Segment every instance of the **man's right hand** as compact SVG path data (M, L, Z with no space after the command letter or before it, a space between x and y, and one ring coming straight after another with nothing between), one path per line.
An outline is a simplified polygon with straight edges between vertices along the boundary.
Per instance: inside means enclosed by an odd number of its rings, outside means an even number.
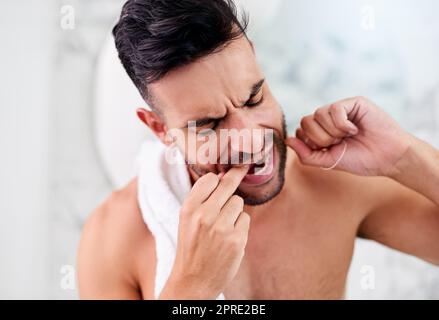
M243 259L250 223L250 216L243 211L244 203L242 198L234 194L248 170L248 166L231 168L222 178L213 173L209 173L198 179L194 185L188 197L181 208L180 217L178 241L176 257L171 275L160 296L161 299L215 299L227 286L235 276Z

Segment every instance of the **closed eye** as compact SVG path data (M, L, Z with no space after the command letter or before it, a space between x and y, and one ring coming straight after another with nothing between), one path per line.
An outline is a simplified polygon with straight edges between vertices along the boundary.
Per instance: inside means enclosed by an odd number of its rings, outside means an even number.
M264 97L262 93L262 90L250 98L245 104L245 106L250 107L254 107L260 105L264 101Z
M263 101L264 97L263 96L263 86L265 82L265 79L262 79L256 83L252 86L251 91L249 98L244 105L244 106L249 107L254 107L260 105Z
M207 135L216 129L219 124L221 120L222 119L209 119L207 122L207 119L204 123L200 123L200 125L197 121L197 128L201 129L196 133L203 135ZM209 127L206 126L210 125L209 126Z

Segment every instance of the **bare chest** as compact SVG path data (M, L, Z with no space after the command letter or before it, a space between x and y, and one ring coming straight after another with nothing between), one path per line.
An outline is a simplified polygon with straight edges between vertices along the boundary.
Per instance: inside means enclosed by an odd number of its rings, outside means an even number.
M342 299L344 295L346 278L351 260L355 238L355 228L348 223L335 221L331 223L325 219L315 218L317 219L304 219L300 221L292 221L284 220L273 224L272 229L268 228L253 230L249 238L245 256L237 275L224 293L227 299Z

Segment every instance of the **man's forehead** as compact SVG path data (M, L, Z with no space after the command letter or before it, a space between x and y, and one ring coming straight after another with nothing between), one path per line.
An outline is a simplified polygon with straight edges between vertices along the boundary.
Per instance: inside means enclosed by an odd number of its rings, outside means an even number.
M182 116L200 115L211 116L221 111L230 102L238 104L248 95L252 85L262 77L251 45L247 38L243 37L233 41L220 51L202 58L186 66L174 70L160 80L150 85L149 89L154 97L155 103L170 123L182 120Z

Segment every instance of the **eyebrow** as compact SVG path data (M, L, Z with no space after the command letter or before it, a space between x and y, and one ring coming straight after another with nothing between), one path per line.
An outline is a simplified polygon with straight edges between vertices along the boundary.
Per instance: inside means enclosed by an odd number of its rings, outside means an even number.
M196 122L196 126L199 127L221 120L224 117L213 118L207 117L209 118L205 118L194 121Z
M218 118L211 117L207 117L205 118L204 118L196 120L188 120L188 123L191 122L195 122L196 127L201 127L214 122L222 120L225 117L216 117ZM188 128L188 124L186 124L186 125L180 128L180 129L184 129Z
M196 120L190 120L187 122L193 121L196 123L196 127L199 127L222 120L225 116L223 117L209 117L203 118ZM253 97L258 94L263 85L265 81L265 79L261 79L256 83L252 86L249 98L248 100L249 100ZM186 124L185 126L181 127L180 129L188 128ZM244 106L246 102L245 101Z

